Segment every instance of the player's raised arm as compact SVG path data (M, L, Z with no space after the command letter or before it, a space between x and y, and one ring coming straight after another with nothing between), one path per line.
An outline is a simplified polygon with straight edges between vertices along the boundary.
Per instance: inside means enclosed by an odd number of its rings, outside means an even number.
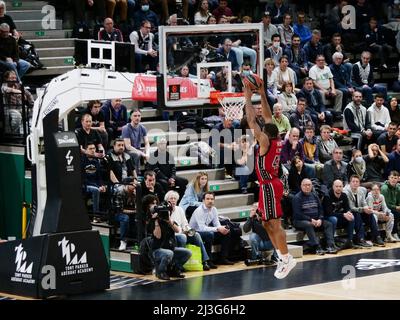
M267 99L263 81L260 77L259 79L257 79L260 84L258 91L261 97L262 114L264 119L265 123L272 123L272 116L271 107L269 104Z

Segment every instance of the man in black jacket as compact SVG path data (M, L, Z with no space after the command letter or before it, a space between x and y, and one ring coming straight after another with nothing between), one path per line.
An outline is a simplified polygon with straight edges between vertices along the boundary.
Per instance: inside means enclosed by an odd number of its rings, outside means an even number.
M165 137L161 137L157 142L157 150L150 155L150 159L146 166L146 170L151 170L155 172L158 183L160 183L164 190L164 193L171 189L175 189L179 193L180 199L182 198L189 180L183 178L176 175L176 169L175 160L174 156L167 151L167 140Z

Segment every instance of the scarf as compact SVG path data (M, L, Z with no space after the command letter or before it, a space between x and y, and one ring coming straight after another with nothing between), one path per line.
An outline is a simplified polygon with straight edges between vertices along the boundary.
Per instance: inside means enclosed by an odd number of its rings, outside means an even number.
M363 158L361 163L354 162L356 161L351 161L351 163L356 174L356 175L360 177L360 179L363 178L364 174L366 170L366 164L364 160Z

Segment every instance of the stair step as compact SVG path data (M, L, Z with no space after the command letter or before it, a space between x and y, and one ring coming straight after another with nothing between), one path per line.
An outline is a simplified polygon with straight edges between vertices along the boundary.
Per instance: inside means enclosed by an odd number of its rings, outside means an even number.
M37 52L40 58L40 59L45 58L49 58L60 57L64 56L73 57L74 53L74 47L62 47L60 48L43 48L37 49Z
M46 67L52 67L65 66L69 66L73 67L74 65L74 60L72 56L62 56L60 57L46 57L40 58L40 60L44 65Z
M189 133L185 131L178 132L174 131L172 131L166 132L162 130L152 129L148 134L149 139L150 143L155 143L161 137L165 137L171 146L179 142L188 142L188 143L196 141L208 139L209 135L209 133ZM143 117L143 112L142 114L142 119Z
M219 216L223 216L228 218L232 220L237 220L239 219L248 218L250 215L251 204L246 206L230 207L218 209L218 212Z
M213 180L223 180L225 177L225 171L222 167L221 169L203 169L200 171L205 172L208 174L208 178L210 181ZM197 170L192 170L178 171L177 174L178 176L186 178L189 182L199 173L199 170L195 169Z
M74 47L74 39L70 38L66 39L65 38L61 38L59 39L31 39L27 40L30 41L34 44L35 48L53 48L70 47Z
M53 39L66 38L70 38L72 33L72 29L65 29L61 30L35 30L23 31L23 37L26 39Z
M43 6L48 5L48 3L44 1L33 1L20 0L16 1L6 1L7 12L8 14L8 10L14 10L12 11L19 10L41 10Z
M43 76L58 75L63 74L74 69L74 67L72 66L55 66L53 67L48 67L44 70L36 70L26 75L25 77L34 76Z
M221 195L217 195L215 201L215 206L218 208L223 208L238 207L243 206L250 205L254 203L254 194L235 194Z
M164 132L168 132L169 130L169 121L149 121L147 122L143 122L142 124L144 125L148 132L151 130L157 130L157 132L164 131Z
M42 13L40 9L34 10L28 10L22 9L20 10L7 10L7 15L11 16L15 22L15 20L41 20L45 15L46 17L47 13Z
M38 20L15 20L14 22L18 28L19 31L23 31L27 30L38 31L42 30L45 31L49 29L45 29L47 25L46 21L43 26L42 21L41 19ZM56 19L55 24L55 29L51 29L54 30L62 30L62 20Z

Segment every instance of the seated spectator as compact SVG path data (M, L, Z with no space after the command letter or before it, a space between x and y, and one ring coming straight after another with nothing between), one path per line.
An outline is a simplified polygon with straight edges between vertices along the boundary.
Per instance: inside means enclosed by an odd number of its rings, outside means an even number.
M247 194L248 182L254 180L255 180L254 165L254 149L252 145L250 145L250 137L246 135L242 135L240 139L240 143L238 149L240 152L240 158L235 160L236 165L235 172L235 179L239 180L239 188L243 194Z
M13 70L18 77L18 81L21 81L21 79L31 66L29 62L19 58L18 48L16 39L10 35L10 26L6 23L2 23L0 26L0 66L8 70Z
M297 102L297 98L294 92L294 90L293 83L289 82L283 82L281 90L283 92L278 95L278 103L281 105L283 114L289 118L290 114L296 111Z
M92 124L91 129L95 130L99 133L103 147L106 149L108 148L108 134L105 126L105 122L104 115L101 111L101 102L98 100L93 100L89 101L86 109L83 114L90 114L92 118Z
M278 26L278 31L280 36L281 42L285 48L293 43L292 42L292 38L294 35L294 30L292 26L291 25L292 21L292 17L289 13L285 13L283 16L283 23L279 25Z
M103 182L102 175L102 171L101 164L98 158L95 157L96 147L94 143L89 143L86 148L86 153L82 156L81 161L81 165L83 173L83 185L84 191L92 196L92 211L95 215L100 212L100 193L106 193L106 187Z
M159 24L159 19L156 13L150 9L150 1L148 0L141 0L139 4L140 9L135 12L133 17L134 23L134 29L136 30L140 29L143 25L144 22L146 21L150 23L150 27L148 31L156 32L160 23ZM168 14L164 16L164 22L169 16ZM131 38L131 42L132 44L132 40Z
M199 2L199 5L198 10L195 14L194 17L194 24L197 25L203 24L207 24L207 19L212 15L210 11L209 10L209 5L208 0L203 0Z
M4 1L0 1L0 25L4 23L8 24L10 28L10 32L12 36L13 37L18 40L20 36L20 33L17 31L16 26L11 16L6 14L6 4Z
M178 247L174 233L179 232L179 226L174 221L170 215L167 219L159 216L157 212L153 212L153 208L158 205L158 200L156 196L152 195L147 195L144 200L146 214L150 216L151 218L148 225L148 230L152 238L152 249L157 278L164 280L170 280L170 277L183 278L186 276L182 274L183 270L183 266L190 258L192 253L189 249Z
M324 197L323 202L323 206L326 218L328 220L332 223L334 234L337 228L346 228L347 234L347 239L341 249L348 249L353 248L353 233L356 232L356 236L358 240L357 243L362 247L371 247L371 245L365 242L361 216L358 212L351 212L348 197L343 191L343 182L339 180L335 180L332 187L329 191L329 194Z
M289 120L292 127L297 127L300 131L300 135L304 137L305 128L308 126L314 126L311 116L307 113L305 113L306 105L307 104L306 99L302 98L298 98L297 106L295 112L291 114Z
M390 122L385 131L385 132L381 133L378 138L377 140L377 144L385 155L387 156L394 150L397 144L398 139L399 139L396 135L396 134L398 127L397 123L393 122Z
M228 38L227 37L224 41L223 46L217 49L217 53L223 56L224 60L229 61L232 63L232 71L239 71L239 66L237 58L235 51L232 50L232 40Z
M275 70L275 65L274 61L270 58L266 58L264 62L264 79L267 79L264 83L266 94L267 92L267 98L269 105L274 105L277 101L278 95L278 91L273 74L274 68Z
M144 197L148 195L153 195L157 197L157 199L163 199L165 194L163 189L160 184L156 180L156 175L154 171L146 171L144 174L144 180L140 184L136 186L136 217L137 237L139 242L146 236L145 231L146 231L145 227L148 222L148 216L145 209L145 204L143 201Z
M304 162L315 167L315 165L319 164L319 158L317 141L318 141L317 137L315 136L315 132L314 127L309 126L305 128L305 133L304 137L300 140L300 143L303 149L304 155Z
M4 119L8 119L8 121L5 121L5 126L6 132L11 133L17 134L22 133L22 122L23 102L24 100L26 111L26 115L29 116L30 114L30 110L33 106L34 101L31 93L26 89L24 89L24 99L22 99L22 87L17 78L17 74L13 71L6 71L3 76L3 83L1 87L1 92L3 96L4 110Z
M122 131L122 127L126 125L128 121L127 109L126 106L121 103L123 101L119 98L108 100L102 105L101 111L104 116L105 126L110 140L113 140L121 136Z
M384 105L384 98L383 94L378 93L375 97L375 101L367 110L368 115L370 123L370 126L373 132L375 138L378 138L381 134L385 132L388 126L391 121L390 116L388 109Z
M293 25L294 33L300 36L302 46L307 42L311 40L312 36L311 30L310 29L305 23L305 13L301 11L300 10L297 14L297 21L298 22Z
M331 9L324 22L324 29L327 34L341 33L344 31L342 25L343 18L342 9L345 6L349 4L347 0L341 0L336 2L338 3Z
M251 232L249 238L251 249L251 259L255 260L262 258L262 252L264 251L275 250L272 243L265 228L263 227L262 222L262 217L259 213L257 209L259 203L254 203L250 210L250 213L249 217L243 226L243 232L247 233Z
M318 55L323 55L323 46L321 42L320 43L321 37L321 33L320 31L316 29L312 31L312 35L311 40L304 44L303 48L306 54L307 60L313 64L316 60Z
M398 139L397 142L396 147L388 156L389 162L387 163L386 170L386 177L391 171L395 171L400 172L400 139Z
M270 14L272 18L272 23L275 24L282 24L284 21L284 17L289 13L290 9L288 5L285 5L283 0L275 0L273 4L269 5L266 9L266 11L270 12Z
M150 156L150 146L146 128L140 123L141 119L141 113L139 109L133 109L130 114L131 122L127 124L122 128L122 132L121 136L124 140L125 144L126 152L128 152L134 161L137 172L140 172L140 164L141 160L148 161ZM143 142L144 146L144 152L140 150Z
M112 41L123 42L123 36L120 30L116 28L114 28L114 23L112 18L105 18L103 24L104 28L100 29L98 33L98 40L108 41Z
M281 46L281 39L279 34L275 34L271 36L272 44L272 45L265 50L265 55L267 58L271 58L274 62L276 67L278 67L280 62L280 60L283 55L283 50Z
M340 90L343 95L343 103L344 107L349 99L350 100L355 90L353 87L351 80L351 73L352 67L347 66L343 61L344 55L340 52L335 52L332 57L333 63L329 65L333 76L334 83L336 90ZM343 105L342 107L343 110Z
M347 177L349 178L354 175L357 175L360 179L361 183L365 179L366 175L366 163L364 159L363 158L361 151L353 148L352 153L352 157L347 166Z
M387 69L387 65L386 62L393 48L387 43L382 29L378 24L377 19L372 16L369 21L369 26L364 30L365 39L367 46L367 50L373 53L376 53L377 58L379 61L379 65L385 69Z
M367 114L367 109L361 104L362 100L362 93L356 90L353 94L352 101L348 104L344 110L343 127L345 130L349 130L351 133L351 137L355 140L357 144L357 148L363 152L364 146L367 142L373 142L373 133L371 129L369 129L369 124Z
M283 86L284 82L290 82L294 84L295 86L297 83L297 79L296 74L293 70L288 67L288 60L287 56L282 56L279 60L279 66L275 68L272 74L272 76L274 79L277 89L281 91ZM296 88L293 89L296 91Z
M377 144L372 143L368 147L368 155L364 156L364 160L366 164L366 171L364 175L365 180L369 184L363 184L364 187L371 187L371 182L377 182L381 183L384 182L384 177L386 173L385 168L386 170L386 165L389 161L387 155L381 150Z
M300 37L295 33L292 37L291 45L286 47L284 51L284 55L288 55L289 67L296 72L297 79L301 79L308 76L308 69L309 71L307 56L304 50L300 45Z
M343 94L340 90L336 90L333 78L333 75L329 67L325 65L325 59L323 55L318 55L316 60L316 64L310 69L309 74L310 78L314 81L314 87L320 91L323 99L323 104L327 106L327 99L334 99L334 105L333 109L340 114L342 112L342 108Z
M148 70L155 71L157 66L158 58L157 60L158 52L153 48L155 47L154 38L154 34L150 32L151 28L151 24L148 20L144 20L141 25L139 31L134 31L130 34L129 38L131 43L135 45L135 65L139 73L144 72Z
M394 216L394 224L392 232L393 237L396 241L400 241L398 230L398 226L400 218L400 187L398 183L399 179L399 173L396 171L390 171L388 179L381 187L381 192L385 199L388 208Z
M351 73L352 65L353 64L349 63L350 59L346 57L344 45L342 43L342 38L340 34L341 33L334 33L331 39L331 43L325 45L323 49L323 54L328 65L330 65L334 63L333 58L334 53L338 52L342 54L343 55L343 59L342 61L347 70L349 68L348 72Z
M118 5L119 9L119 19L116 20L120 22L125 22L127 19L128 9L128 5L127 0L106 0L106 7L107 17L108 17L114 18L115 9Z
M326 253L336 254L337 250L334 243L334 233L332 223L324 218L324 212L320 201L317 195L313 191L313 186L310 179L304 179L301 183L301 191L296 194L292 201L294 225L296 229L305 231L309 239L309 244L313 253L319 255L323 255L325 252L320 245L320 241L315 232L317 230L323 230L327 243Z
M172 207L171 218L177 225L179 230L175 234L178 247L184 247L188 244L192 244L197 246L201 248L202 260L203 266L203 270L206 271L210 270L210 268L217 268L210 260L201 237L199 233L191 229L187 220L184 212L182 208L177 205L179 198L179 194L173 190L169 190L165 195L164 200L169 203Z
M225 226L222 226L218 218L218 213L217 209L214 205L215 197L213 192L205 192L203 195L203 202L193 213L190 219L189 225L200 234L205 244L205 247L209 257L213 256L212 255L211 249L216 240L221 242L221 258L218 264L227 265L231 265L235 264L227 259L229 252L230 239L231 239L230 229Z
M371 58L371 53L367 51L363 51L361 55L361 61L359 61L353 65L352 73L352 77L353 85L356 90L361 92L365 100L367 105L371 105L373 102L373 93L382 93L386 98L387 91L385 87L375 84L374 81L373 71L369 62Z
M332 130L330 126L326 125L322 125L320 128L320 137L319 137L317 142L318 152L318 157L320 162L323 163L328 162L326 161L332 160L333 154L334 149L338 148L336 141L332 138L331 134Z
M134 166L129 154L125 153L125 148L123 139L116 139L114 142L113 149L107 156L110 173L110 182L114 185L112 189L113 199L113 207L115 215L115 220L120 223L120 237L121 237L119 250L126 250L127 244L127 236L129 231L130 219L130 215L124 212L124 202L133 198L137 182L137 177Z
M91 128L92 126L92 118L90 114L84 114L81 119L81 128L79 128L75 131L80 148L82 154L86 154L86 149L89 143L94 143L97 149L95 153L95 157L100 158L105 157L105 151L103 146L101 143L101 139L99 133Z
M328 161L324 164L323 173L323 182L328 188L332 188L333 181L337 180L341 180L346 184L348 180L347 175L347 163L343 159L343 151L339 148L335 148L333 151L333 159Z
M183 197L178 206L182 207L185 212L186 216L189 220L193 213L202 203L202 199L205 192L208 192L209 188L208 181L208 174L205 172L199 172L187 186Z
M219 0L219 4L217 8L213 10L212 14L219 22L220 17L224 16L227 17L233 17L234 15L232 11L228 6L228 1L226 0Z
M390 100L388 110L389 108L389 112L391 120L391 121L397 124L400 124L400 108L396 97L392 97Z
M300 136L300 132L298 128L294 127L292 127L289 132L288 138L285 141L282 147L280 157L280 163L281 163L288 169L290 169L291 162L294 157L295 156L299 156L302 161L304 161L304 154L303 149L300 143L299 142Z
M305 166L305 165L304 161L299 157L301 156L294 156L291 162L291 164L288 177L288 182L290 193L290 195L294 196L296 194L301 191L301 183L305 178L309 178L310 176L309 167Z
M271 23L271 15L269 11L265 11L262 18L263 27L264 43L266 49L272 45L272 37L273 35L278 33L278 29L275 25Z
M385 242L397 242L397 239L393 237L392 233L397 234L397 227L395 232L393 232L395 222L394 221L394 217L390 210L387 206L385 201L385 197L381 194L380 185L378 184L373 184L371 192L369 192L366 201L368 205L372 208L374 216L377 222L379 221L385 223L385 229L386 233Z
M304 85L302 89L298 92L297 97L306 99L307 103L307 107L306 111L309 113L314 123L316 128L319 128L319 126L324 124L333 125L333 116L331 112L327 110L323 102L322 96L320 92L314 88L314 84L311 78L306 77L304 80Z
M289 130L290 132L291 126L289 120L286 115L285 116L282 112L282 106L278 103L273 105L273 110L272 123L276 125L278 129L280 136L281 136L283 140L284 138Z
M179 196L183 196L186 189L186 186L188 183L187 179L180 177L176 175L176 169L175 160L174 156L167 151L167 139L164 137L160 137L157 142L157 149L150 156L148 164L147 164L145 169L155 171L157 180L160 183L166 193L169 189L175 189L179 194Z
M366 199L366 194L367 192L365 188L360 186L360 180L358 176L355 175L350 178L349 184L345 186L344 191L346 193L349 200L350 209L352 213L360 213L361 217L363 221L371 230L371 236L373 244L377 246L385 246L383 241L379 234L377 223L374 217L372 208L367 204ZM364 230L360 230L359 237L359 243L361 244L365 238L365 234Z

